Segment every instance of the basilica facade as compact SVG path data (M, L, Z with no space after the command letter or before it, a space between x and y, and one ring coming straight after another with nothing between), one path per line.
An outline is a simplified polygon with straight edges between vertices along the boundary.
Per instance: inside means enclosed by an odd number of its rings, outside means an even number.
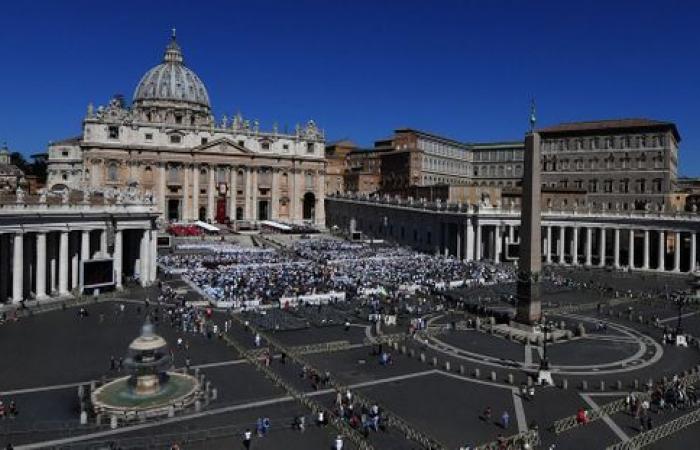
M312 120L290 132L282 132L275 126L263 132L258 121L247 120L239 113L230 119L224 116L218 121L213 117L207 89L199 77L184 64L182 51L173 34L161 63L146 72L136 87L130 107L119 96L113 98L108 105L95 108L88 106L80 136L51 143L48 152L48 188L53 189L106 188L137 187L152 194L164 220L189 221L200 220L212 222L273 220L287 223L324 225L325 172L324 135Z

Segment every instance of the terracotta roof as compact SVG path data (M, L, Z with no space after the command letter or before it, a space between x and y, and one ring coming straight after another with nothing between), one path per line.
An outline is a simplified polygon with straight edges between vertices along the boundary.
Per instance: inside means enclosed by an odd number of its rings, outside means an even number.
M547 127L539 128L536 131L542 134L577 134L587 132L606 132L616 130L635 130L644 129L671 130L678 141L680 141L680 136L674 123L665 121L660 121L642 118L625 118L621 119L590 121L563 123Z

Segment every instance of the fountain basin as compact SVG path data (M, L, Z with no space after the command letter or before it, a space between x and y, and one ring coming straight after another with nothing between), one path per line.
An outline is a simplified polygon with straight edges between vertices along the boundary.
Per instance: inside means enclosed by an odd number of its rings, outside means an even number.
M157 384L159 389L145 392L142 386L138 384L134 386L130 381L131 377L127 376L116 379L94 390L91 395L92 403L96 414L117 415L128 420L138 417L155 417L169 414L171 407L176 411L186 408L194 404L202 395L201 385L195 376L174 372L167 372L168 382Z

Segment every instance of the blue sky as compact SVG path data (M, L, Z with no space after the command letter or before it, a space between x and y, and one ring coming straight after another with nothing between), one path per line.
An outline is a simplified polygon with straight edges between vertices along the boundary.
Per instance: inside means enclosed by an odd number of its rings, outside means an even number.
M324 0L276 1L102 1L4 2L0 16L0 141L27 154L44 151L49 140L78 135L87 103L105 104L113 93L123 93L129 100L142 73L160 62L171 28L175 27L188 64L206 83L216 117L238 111L268 128L275 120L282 126L313 119L326 130L329 141L348 137L367 147L399 127L411 126L466 141L520 139L526 129L530 97L537 97L539 125L568 121L640 116L677 122L681 135L681 174L700 176L698 112L700 85L700 1L563 1L511 0L451 1L447 0L343 1Z

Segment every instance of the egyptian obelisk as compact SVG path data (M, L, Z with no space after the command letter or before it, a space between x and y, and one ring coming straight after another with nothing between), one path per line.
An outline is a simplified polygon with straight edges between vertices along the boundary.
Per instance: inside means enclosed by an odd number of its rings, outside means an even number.
M517 285L517 310L515 322L528 325L532 325L540 321L541 317L540 285L541 259L541 217L540 144L540 135L533 130L536 121L534 101L533 99L530 120L530 130L525 136L524 166L521 203L520 248Z

